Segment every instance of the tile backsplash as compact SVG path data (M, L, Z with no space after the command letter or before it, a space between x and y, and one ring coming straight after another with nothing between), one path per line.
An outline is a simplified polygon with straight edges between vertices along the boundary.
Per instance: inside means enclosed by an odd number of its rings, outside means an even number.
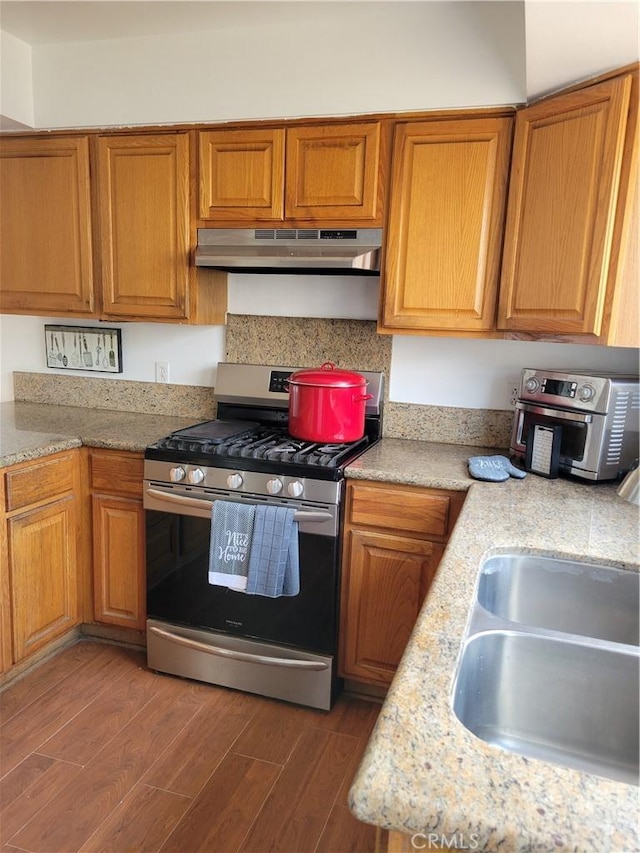
M270 363L304 367L321 365L324 361L332 361L341 368L384 372L386 382L386 397L384 419L384 436L417 439L448 443L504 448L509 446L512 415L510 411L443 407L389 402L388 397L392 342L392 336L377 334L375 321L273 317L245 315L229 315L227 330L227 359L232 362L249 363Z
M508 448L513 414L509 411L444 407L391 402L388 398L392 337L377 334L375 321L229 315L226 333L226 357L228 361L243 363L276 364L298 367L318 366L326 361L332 361L341 368L384 372L386 384L383 432L385 436L494 448ZM14 377L15 400L42 403L193 417L194 421L216 417L215 390L210 387L140 382L114 379L15 372Z
M369 321L330 319L273 317L246 315L228 315L226 344L228 361L243 363L278 364L300 367L314 367L330 360L340 368L356 370L382 371L388 380L391 362L392 337L377 334L375 322Z

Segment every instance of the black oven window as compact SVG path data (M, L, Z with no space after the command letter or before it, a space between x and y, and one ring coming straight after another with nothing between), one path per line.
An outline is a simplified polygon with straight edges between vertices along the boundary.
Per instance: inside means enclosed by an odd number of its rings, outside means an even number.
M299 534L300 562L300 593L294 597L269 598L264 596L249 595L208 583L208 571L210 532L210 520L147 510L146 514L147 534L147 612L149 617L190 627L240 635L252 639L288 645L321 653L335 654L337 629L338 560L338 538L304 533Z

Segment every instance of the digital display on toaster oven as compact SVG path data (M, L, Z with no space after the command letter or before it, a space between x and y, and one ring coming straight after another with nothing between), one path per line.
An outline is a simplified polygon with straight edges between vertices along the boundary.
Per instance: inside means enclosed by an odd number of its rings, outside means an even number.
M576 393L577 383L563 380L557 380L545 378L542 384L542 389L543 393L551 394L557 396L574 398Z

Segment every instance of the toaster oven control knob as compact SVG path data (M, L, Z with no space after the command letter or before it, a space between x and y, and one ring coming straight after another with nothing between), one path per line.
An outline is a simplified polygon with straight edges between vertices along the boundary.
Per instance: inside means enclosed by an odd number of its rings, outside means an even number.
M266 487L269 494L274 495L278 494L283 488L283 484L281 480L276 478L277 479L271 479L267 481Z
M537 391L540 385L539 380L534 377L530 377L525 384L526 391L533 394Z
M226 483L229 488L236 489L240 488L243 484L243 480L242 476L238 473L233 473L227 477Z
M579 400L582 402L587 402L591 401L594 397L596 393L594 387L588 384L585 384L579 389L578 394Z
M169 473L169 477L172 482L178 482L184 479L185 475L185 470L181 467L172 467Z
M295 498L300 497L303 493L304 489L303 484L299 481L293 481L288 485L287 490L290 496Z
M189 472L187 478L189 483L196 485L200 483L204 480L205 476L204 472L200 468L195 468Z

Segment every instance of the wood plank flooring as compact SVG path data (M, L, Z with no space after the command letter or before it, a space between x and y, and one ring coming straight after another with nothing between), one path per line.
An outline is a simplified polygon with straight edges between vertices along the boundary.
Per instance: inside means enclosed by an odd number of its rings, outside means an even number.
M0 694L0 853L124 853L130 851L174 853L374 853L376 829L353 819L347 807L347 792L380 709L377 703L343 695L329 713L147 671L144 652L83 640L57 654Z

